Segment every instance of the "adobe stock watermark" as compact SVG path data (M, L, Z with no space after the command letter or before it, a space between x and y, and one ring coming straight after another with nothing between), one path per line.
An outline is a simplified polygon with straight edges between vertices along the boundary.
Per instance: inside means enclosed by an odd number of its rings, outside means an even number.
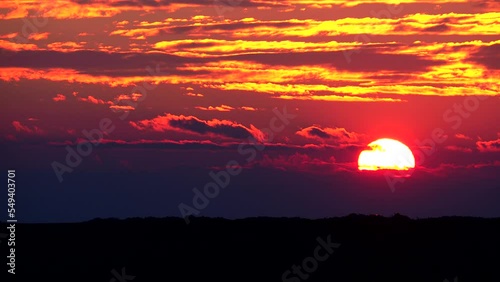
M458 130L462 125L465 119L469 118L471 114L479 109L481 103L489 98L489 96L467 96L460 105L456 103L445 111L442 116L444 121L449 124L454 131ZM421 141L417 139L415 142L419 149L412 151L415 158L415 167L420 166L425 162L426 158L432 156L437 150L437 145L443 144L448 138L444 129L437 127L431 132L430 137ZM407 177L414 173L414 169L410 171L402 171L405 175L398 175L399 171L394 173L385 172L384 176L392 192L394 192L397 183L403 183L406 181ZM404 156L398 156L400 164L409 162L407 161Z
M111 274L112 273L114 277L109 280L109 282L124 282L131 281L135 279L135 276L129 275L126 274L126 270L124 266L121 270L121 273L117 272L115 269L111 270Z
M31 35L37 33L48 24L49 20L45 17L40 17L40 12L37 12L36 16L31 18L22 18L23 23L20 34L18 34L11 40L17 44L24 44L28 43ZM19 1L16 1L16 5L19 6Z
M210 171L209 176L212 181L207 183L203 188L203 192L196 188L192 189L193 193L192 206L189 205L183 202L178 205L179 210L187 225L190 223L189 217L193 215L197 216L210 204L210 200L215 198L220 194L221 190L229 186L231 178L239 175L243 170L242 166L236 160L232 160L226 163L226 169L218 172ZM274 116L269 123L269 128L260 129L261 132L265 134L266 138L260 142L253 137L249 137L247 142L239 144L237 151L241 156L246 156L246 164L251 163L257 156L257 152L262 152L266 147L264 143L272 142L276 133L282 132L292 119L296 118L296 115L288 113L286 106L280 111L277 109L273 109Z
M281 277L283 282L298 282L307 280L319 268L320 262L326 261L341 244L332 242L331 239L331 235L327 235L326 241L319 237L315 238L318 244L313 251L313 255L304 259L299 265L293 265L290 270L286 270Z
M372 10L370 12L371 16L375 18L385 18L389 19L399 14L403 11L404 7L401 5L387 5L386 9L382 9L378 11ZM364 44L371 43L371 35L363 33L364 34L357 34L354 38L354 42L361 42ZM356 49L343 50L343 54L348 64L352 62L351 56L354 54L358 54L362 51L358 48L354 48Z
M100 120L97 128L89 130L85 129L81 132L85 140L73 147L69 145L64 147L67 152L64 163L53 161L51 165L54 172L59 182L62 183L64 179L62 175L73 172L75 168L81 164L84 158L90 155L95 147L99 146L105 135L111 134L116 128L112 119L105 117ZM154 89L158 86L155 84L148 83L144 81L142 85L135 85L131 92L132 94L139 93L142 95L135 101L129 100L120 100L121 106L129 106L135 109L138 107L139 103L144 101L147 97L148 92ZM146 69L150 76L165 75L169 73L162 73L158 64L157 63L155 71L149 65ZM129 111L124 111L118 118L122 121L126 119L130 113Z

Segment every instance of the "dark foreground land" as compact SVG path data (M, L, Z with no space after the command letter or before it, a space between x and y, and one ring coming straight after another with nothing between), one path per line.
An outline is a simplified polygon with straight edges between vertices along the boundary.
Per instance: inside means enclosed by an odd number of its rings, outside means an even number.
M236 281L288 281L292 282L309 281L333 282L338 281L389 281L408 282L412 281L431 282L456 281L463 282L500 281L500 219L487 219L454 217L414 220L398 215L390 217L352 215L347 217L315 220L292 218L253 218L237 220L194 218L188 226L182 219L170 218L158 219L154 218L121 220L109 219L98 219L83 223L69 224L18 224L16 228L16 281L101 281L105 282L148 281ZM6 266L6 240L1 243L2 255L2 265ZM0 231L5 233L5 222Z

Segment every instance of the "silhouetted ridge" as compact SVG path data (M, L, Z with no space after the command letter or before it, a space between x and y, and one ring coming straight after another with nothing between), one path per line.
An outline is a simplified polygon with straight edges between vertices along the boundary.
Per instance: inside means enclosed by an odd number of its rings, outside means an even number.
M351 281L410 282L433 281L441 282L448 278L458 277L460 282L498 281L498 255L500 251L500 218L447 217L424 219L414 219L398 214L388 217L373 215L351 214L347 216L319 219L259 217L232 220L221 218L193 217L188 226L182 218L173 217L157 218L152 217L120 219L112 218L97 218L83 223L61 224L18 224L16 230L18 246L16 252L20 281L68 281L68 277L73 281L112 281L111 269L119 272L125 267L126 273L136 277L132 282L149 281L163 281L162 277L168 277L167 281L283 281L283 275L295 265L302 267L305 260L314 256L315 248L330 246L324 261L318 262L317 270L310 273L307 282ZM285 276L285 281L296 282L306 281L293 274ZM2 223L0 228L5 228L7 223Z

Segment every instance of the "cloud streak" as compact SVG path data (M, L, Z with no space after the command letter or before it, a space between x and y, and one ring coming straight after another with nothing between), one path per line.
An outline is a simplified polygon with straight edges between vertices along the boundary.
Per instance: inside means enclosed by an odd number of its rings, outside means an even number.
M500 138L499 139L488 141L478 141L476 142L477 148L479 151L484 152L500 152ZM500 133L499 132L499 137L500 137Z
M319 140L323 142L333 142L337 144L359 144L365 137L364 135L357 133L348 131L344 128L330 128L328 127L322 128L318 126L310 126L300 130L295 133L298 135L310 139L314 139Z
M176 131L186 133L190 133L199 135L216 136L242 140L253 137L259 140L263 133L252 125L248 127L232 121L215 119L209 120L203 120L193 116L167 114L152 119L139 121L135 122L131 121L129 125L138 130L150 130L159 132Z

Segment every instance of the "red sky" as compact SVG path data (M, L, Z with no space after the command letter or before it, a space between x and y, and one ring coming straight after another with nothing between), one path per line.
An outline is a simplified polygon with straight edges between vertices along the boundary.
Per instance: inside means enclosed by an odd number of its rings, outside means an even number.
M452 188L456 175L466 175L470 183L460 184L466 196L480 183L498 191L500 164L499 82L500 70L500 5L495 1L401 1L396 7L385 1L290 0L286 1L194 1L158 0L8 1L0 1L0 93L4 101L0 107L0 139L10 160L4 165L43 175L43 189L71 188L83 173L94 172L101 176L107 172L130 171L143 178L142 173L221 169L231 160L238 159L240 166L251 171L284 171L283 182L297 172L333 188L339 180L335 176L344 173L357 176L356 157L371 141L384 137L399 139L421 156L416 169L426 175L418 185L431 186L439 180ZM53 169L54 161L65 165L66 145L74 146L87 138L84 132L99 128L103 118L114 128L73 171L64 174L62 184ZM237 148L251 136L267 146L249 163ZM277 111L285 110L294 117L269 141L264 138ZM453 214L500 215L500 211L482 211L478 204L467 209L424 213L431 215ZM356 212L362 200L357 198L340 211L302 212L309 215ZM179 180L175 187L189 192L193 185L201 186L210 180L204 173L198 184ZM235 210L220 204L207 214L231 216ZM436 130L445 135L432 153L428 148ZM188 194L174 192L173 211L179 202L191 201ZM280 215L289 213L269 209L273 212L249 212ZM451 191L445 200L457 199ZM384 203L382 210L394 211ZM418 214L416 206L407 213ZM36 208L25 216L33 218ZM155 184L168 187L169 181ZM377 212L378 206L364 212ZM432 198L436 204L444 199Z

